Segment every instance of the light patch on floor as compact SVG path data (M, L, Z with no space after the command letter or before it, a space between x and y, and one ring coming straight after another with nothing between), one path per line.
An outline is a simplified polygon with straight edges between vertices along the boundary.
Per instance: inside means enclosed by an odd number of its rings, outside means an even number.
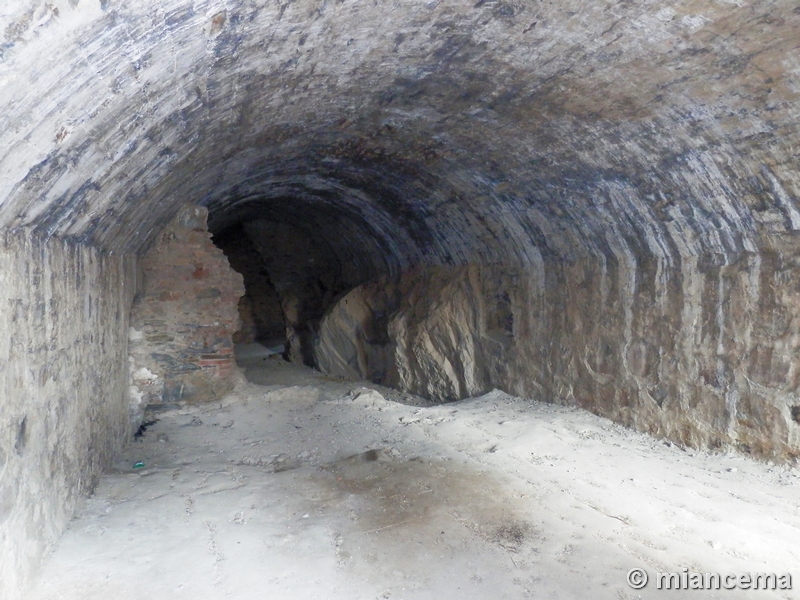
M625 429L583 411L515 398L498 391L477 398L435 407L382 388L337 381L273 357L251 357L248 382L221 403L164 412L125 453L80 512L45 565L29 600L223 599L345 599L688 598L797 598L798 591L656 591L652 579L657 571L793 573L794 588L800 587L800 484L797 469L756 463L742 457L686 451ZM647 569L652 583L641 591L626 584L629 569ZM418 406L388 400L407 399Z

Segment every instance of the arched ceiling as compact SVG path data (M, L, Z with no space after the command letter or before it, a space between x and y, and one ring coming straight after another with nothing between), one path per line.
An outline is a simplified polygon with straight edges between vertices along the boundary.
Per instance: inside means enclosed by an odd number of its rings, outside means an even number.
M46 236L73 237L116 252L141 251L180 205L191 201L209 206L212 230L246 218L295 219L303 210L322 236L339 236L349 228L386 252L382 262L399 268L420 263L529 262L548 257L570 259L585 253L659 259L672 266L684 255L782 249L799 229L800 8L787 0L557 1L209 0L5 0L0 15L0 228L33 227Z

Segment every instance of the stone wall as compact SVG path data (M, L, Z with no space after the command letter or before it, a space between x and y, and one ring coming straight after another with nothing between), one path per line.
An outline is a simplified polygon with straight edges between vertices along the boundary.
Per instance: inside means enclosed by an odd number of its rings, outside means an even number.
M0 247L0 445L0 598L11 600L18 598L49 546L55 543L81 498L92 491L100 475L129 435L126 356L129 312L135 285L135 265L133 259L108 255L82 245L19 234L8 237Z
M796 309L800 293L794 261L785 259L786 254L741 254L733 262L685 257L681 271L668 271L663 264L628 264L587 257L576 263L552 262L526 269L492 266L428 269L409 272L401 277L359 287L344 297L323 319L316 351L320 367L328 373L377 381L443 401L467 397L497 387L513 394L580 406L618 422L683 445L712 449L732 448L762 458L795 460L800 454L800 321Z
M690 0L674 2L440 2L173 0L107 1L5 0L0 15L0 231L36 230L46 239L78 239L112 255L60 242L11 241L0 264L2 406L1 587L25 578L55 526L90 480L74 474L94 473L122 426L117 386L127 340L117 338L133 283L122 255L149 252L144 277L153 284L134 309L132 386L134 423L146 402L198 399L224 391L232 365L230 341L242 284L210 244L199 209L182 227L160 230L188 198L208 207L215 232L246 222L283 301L291 357L338 371L385 381L440 399L460 398L495 385L522 395L578 404L645 431L697 446L736 447L760 456L793 457L798 449L797 293L800 198L797 35L800 13L791 2ZM368 281L386 283L362 286L329 311L341 294ZM50 443L59 437L55 454L36 445Z
M131 413L133 422L140 422L145 406L183 401L196 402L219 398L232 389L236 370L232 337L239 328L238 302L244 291L242 276L231 269L223 252L212 243L206 224L207 209L195 206L186 206L166 225L142 260L143 290L134 302L131 315L130 346L131 388Z

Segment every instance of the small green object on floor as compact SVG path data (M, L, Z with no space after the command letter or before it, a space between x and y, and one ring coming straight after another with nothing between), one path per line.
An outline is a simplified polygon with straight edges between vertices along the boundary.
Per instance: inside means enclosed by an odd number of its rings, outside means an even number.
M143 468L145 467L145 463L141 461L139 462L138 462L133 465L133 469L138 469Z

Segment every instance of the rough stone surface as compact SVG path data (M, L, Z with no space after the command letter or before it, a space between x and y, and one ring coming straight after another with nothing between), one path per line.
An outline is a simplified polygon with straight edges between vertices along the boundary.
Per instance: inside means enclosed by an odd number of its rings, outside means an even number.
M605 385L597 401L627 423L633 390L650 386L651 365L659 364L655 402L699 404L701 411L730 416L717 422L722 438L740 407L752 406L736 427L773 432L781 439L793 437L785 409L799 405L793 381L792 277L800 250L800 176L797 171L799 66L795 53L800 14L790 2L683 0L665 7L662 2L612 3L604 0L536 3L145 0L137 3L9 0L0 19L0 226L30 227L45 235L77 238L113 251L142 251L182 203L190 199L208 206L212 231L218 232L244 220L313 232L311 251L289 253L285 271L301 271L309 254L326 254L326 273L351 269L355 276L337 276L334 295L308 286L303 297L284 300L294 357L311 363L321 304L311 313L303 307L321 298L333 299L352 285L411 270L479 265L520 273L556 307L578 292L566 286L586 285L586 297L537 327L557 337L574 336L575 359L530 360L523 380L536 380L536 368L555 370L557 398ZM751 449L776 447L771 432L765 439L736 434Z
M135 290L135 270L132 258L109 256L85 246L53 240L47 242L30 235L8 236L0 247L0 445L0 599L16 600L47 550L55 543L82 497L91 492L101 475L129 435L126 354L129 309Z
M309 206L320 209L310 223L330 231L329 214L337 213L358 237L379 242L387 252L375 261L397 267L420 261L458 262L573 254L581 247L610 258L616 253L677 267L684 246L697 254L732 254L768 247L800 228L796 150L799 140L795 107L800 84L795 47L800 15L791 2L683 0L667 7L653 0L634 3L574 0L549 3L428 1L335 3L198 0L146 0L138 3L8 0L2 16L2 113L0 225L34 227L48 234L79 236L113 249L141 249L187 197L210 205L215 228L258 209L278 217Z
M183 208L163 230L152 247L142 259L143 289L134 302L131 313L130 348L131 381L131 419L138 426L145 407L164 403L205 401L219 398L233 389L235 366L232 336L239 328L238 302L244 291L242 276L231 269L222 251L213 244L206 225L207 213L206 208L189 205Z
M795 460L800 454L798 391L800 376L795 358L800 330L795 308L800 290L788 273L796 267L782 263L777 257L749 256L734 265L701 264L679 283L658 279L654 270L646 280L639 273L588 261L567 265L551 265L537 274L495 266L429 269L357 288L342 298L323 320L316 350L320 367L327 373L392 385L441 401L464 398L498 387L517 395L546 398L582 407L626 425L690 446L717 449L733 448L761 457Z
M111 254L110 263L145 252L181 206L188 202L208 207L210 230L219 234L242 222L301 232L312 248L284 254L283 272L308 274L278 292L287 318L292 359L312 362L325 311L354 286L388 279L416 302L402 301L386 331L402 358L380 337L387 315L374 300L376 327L365 328L361 362L371 378L387 378L435 397L458 397L488 384L587 406L625 423L695 445L733 444L759 455L790 457L798 452L797 264L800 259L800 119L799 9L786 0L585 1L540 2L431 0L342 2L243 0L4 0L0 19L0 232L34 235L54 248L91 246ZM125 354L126 340L90 338L75 365ZM85 284L102 304L116 305L120 293L98 278ZM35 277L6 292L38 297L48 289ZM339 342L327 361L361 369ZM323 334L346 339L357 312ZM144 364L131 372L144 381L157 372ZM302 259L324 258L311 275ZM261 247L261 257L276 256L277 246ZM50 261L31 250L30 265ZM485 326L486 335L462 327Z

